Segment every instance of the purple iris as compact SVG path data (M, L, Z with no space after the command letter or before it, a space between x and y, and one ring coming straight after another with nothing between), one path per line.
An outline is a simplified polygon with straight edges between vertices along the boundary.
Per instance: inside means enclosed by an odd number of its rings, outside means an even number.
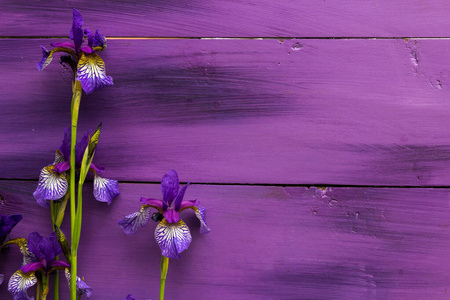
M70 150L71 132L69 126L65 131L64 139L60 147L56 152L54 163L45 167L41 170L37 189L33 194L38 204L44 207L48 207L49 203L45 200L58 200L65 196L68 189L68 181L66 177L70 168ZM102 173L104 169L92 163L89 168L94 174L94 196L97 201L111 203L113 198L119 195L118 181L100 177L97 173ZM86 148L89 142L89 132L86 132L81 140L75 145L76 167L77 171L81 166L82 159Z
M14 243L18 244L24 257L24 263L22 267L11 276L8 285L8 289L14 296L14 300L25 300L34 299L27 296L27 289L34 285L40 280L46 279L46 283L50 274L57 270L66 270L66 275L71 265L63 261L55 260L56 256L63 252L57 238L55 231L48 237L42 237L38 232L34 232L29 235L28 240L20 239ZM86 293L89 298L93 290L77 277L77 292L82 293Z
M113 78L106 75L105 67L105 63L96 52L103 51L106 47L106 40L105 36L101 35L98 30L94 34L88 29L82 30L83 20L82 16L78 10L74 8L73 13L73 24L70 33L70 38L73 42L52 43L53 48L50 52L42 46L43 54L43 58L37 65L38 71L42 70L52 62L54 52L63 52L68 54L61 56L60 62L68 64L74 72L75 79L80 81L84 91L88 94L96 90L113 84ZM89 45L82 47L85 35Z
M14 215L10 216L4 215L0 215L0 246L4 243L13 228L22 220L22 216L20 215Z
M177 172L172 170L163 176L161 183L163 200L147 198L141 198L140 201L143 204L140 211L129 215L119 221L119 226L123 229L126 234L131 235L135 233L137 229L147 224L150 218L150 207L154 208L159 211L151 218L156 221L160 221L155 230L155 238L162 251L162 255L169 258L180 258L180 253L188 248L192 239L189 229L185 223L180 218L180 212L188 208L193 209L200 222L200 233L203 234L210 232L205 219L205 208L199 206L198 200L183 200L185 192L189 183L185 186L179 189L179 182Z
M27 289L37 283L39 279L36 273L40 274L39 278L43 277L47 278L53 271L63 269L71 266L64 261L55 260L56 256L60 254L62 250L57 239L55 231L48 237L42 237L38 232L34 232L29 235L28 240L24 243L20 244L21 251L24 255L24 265L11 276L8 285L8 290L14 295L14 299L29 299L27 293Z

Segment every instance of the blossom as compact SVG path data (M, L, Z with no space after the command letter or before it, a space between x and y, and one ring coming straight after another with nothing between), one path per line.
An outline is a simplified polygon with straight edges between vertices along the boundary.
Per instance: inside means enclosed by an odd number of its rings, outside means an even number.
M4 215L0 215L0 246L4 243L11 231L17 224L19 222L23 219L21 215L14 215L10 216Z
M46 200L58 200L65 196L68 189L68 183L67 176L69 175L70 163L70 152L71 132L69 127L66 128L64 138L59 150L56 151L54 163L45 167L41 170L37 189L33 194L38 204L44 207L50 206ZM94 188L93 193L96 200L102 202L106 202L110 204L113 198L119 195L118 181L100 177L98 174L103 172L104 169L92 163L89 170L94 173ZM84 134L82 139L75 146L75 163L77 171L80 168L85 150L89 142L89 131Z
M42 237L38 232L34 232L29 235L28 240L22 239L16 239L9 242L18 244L24 257L24 263L22 267L11 276L8 285L8 289L14 296L14 300L19 300L24 299L28 300L27 289L35 284L42 278L47 278L53 271L63 269L70 266L66 262L55 259L62 251L57 239L55 231L48 237ZM39 272L39 276L35 275Z
M50 64L53 58L53 54L57 52L63 52L68 54L61 56L60 63L66 63L72 68L76 80L79 80L84 91L88 94L96 90L113 84L112 77L106 75L105 67L105 63L96 52L103 51L106 47L106 38L97 30L94 35L89 29L82 30L83 20L82 16L78 10L74 8L73 13L73 21L72 28L70 32L70 38L73 42L52 43L53 49L49 52L45 47L41 46L43 53L43 58L37 65L38 70L40 71ZM85 35L87 37L88 45L82 47Z
M158 212L151 217L155 221L160 221L156 227L154 235L157 243L162 251L162 255L169 258L180 258L180 253L188 248L192 239L188 226L180 219L180 212L188 208L194 210L196 216L200 222L200 233L203 234L210 232L205 219L205 208L199 206L198 200L183 200L185 192L189 184L179 189L179 182L177 172L172 170L164 175L161 182L163 200L142 197L139 201L143 204L139 212L136 212L127 216L123 219L119 221L119 225L127 235L132 235L141 227L146 225L150 218L150 208L155 208Z
M0 215L0 251L2 245L8 237L11 231L15 226L19 222L23 219L21 215L14 215L10 216L4 215ZM4 275L0 273L0 286L4 280Z

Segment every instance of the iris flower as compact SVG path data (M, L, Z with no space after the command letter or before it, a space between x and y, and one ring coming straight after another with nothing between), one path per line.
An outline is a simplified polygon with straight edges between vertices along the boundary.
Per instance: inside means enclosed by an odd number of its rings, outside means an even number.
M123 229L126 234L131 235L135 234L138 228L146 225L150 218L150 208L155 208L158 212L151 217L155 221L160 221L155 230L154 235L157 243L162 251L162 255L168 258L180 258L180 253L188 248L192 239L189 229L180 217L180 212L186 209L192 209L200 222L200 233L203 234L210 232L205 219L205 208L199 206L198 200L183 200L185 192L189 183L185 186L179 189L179 182L177 172L172 170L163 176L161 183L163 200L142 197L139 201L143 204L139 212L136 212L127 216L123 219L119 221L119 226Z
M10 216L4 215L0 215L0 246L4 243L11 231L17 224L19 222L23 219L21 215L14 215ZM4 280L4 275L0 274L0 283L1 285Z
M54 163L45 167L41 170L37 189L33 194L38 204L44 207L50 206L46 200L59 200L66 194L68 187L68 181L66 177L69 173L70 165L70 152L71 132L69 127L66 128L64 138L59 150L56 151ZM110 204L113 198L119 195L118 181L100 177L97 173L102 173L104 169L92 163L89 170L94 173L94 189L93 193L96 200L102 202L106 202ZM86 148L89 142L89 132L86 132L81 140L75 145L76 167L77 171L81 166L82 159Z
M19 222L23 219L21 215L14 215L10 216L4 215L0 215L0 246L4 243L11 231L17 224Z
M46 285L48 282L49 275L55 271L65 269L70 267L70 265L63 261L55 260L56 257L63 252L57 238L55 231L48 237L42 237L38 232L34 232L29 235L28 240L20 239L11 240L9 243L13 243L18 244L24 257L24 262L22 267L11 276L8 285L8 289L14 296L14 300L28 300L30 299L27 294L27 289L34 285L40 281Z
M97 53L103 51L106 47L106 38L97 30L94 35L89 29L82 30L83 20L82 16L78 10L73 9L73 24L70 33L70 38L73 42L52 43L53 49L49 52L45 47L41 46L43 53L43 58L37 65L38 70L41 71L50 64L53 58L53 53L60 52L68 53L60 57L60 63L67 63L72 69L74 73L75 79L79 80L84 91L88 94L96 90L113 84L113 78L106 75L105 67L105 63ZM85 35L87 38L88 46L82 46Z

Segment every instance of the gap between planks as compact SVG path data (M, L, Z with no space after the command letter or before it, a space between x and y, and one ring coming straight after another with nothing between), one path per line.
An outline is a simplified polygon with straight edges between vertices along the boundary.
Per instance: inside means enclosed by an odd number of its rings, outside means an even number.
M282 184L260 183L231 183L209 182L195 182L189 181L189 184L194 185L206 185L229 186L261 186L284 187L305 187L309 188L311 187L324 188L328 187L335 188L383 188L416 189L450 189L450 186L429 185L423 186L396 185L363 185L341 184L327 184L323 183L311 184ZM161 181L118 181L119 183L124 184L161 184ZM38 179L29 179L7 178L0 178L0 181L13 181L34 182L38 183ZM180 181L180 184L187 184L188 182ZM92 182L92 180L86 180L86 182Z
M450 37L310 37L290 36L268 37L140 37L136 36L136 37L113 36L111 37L106 37L107 39L112 40L169 40L174 39L189 40L193 39L204 40L269 40L292 39L315 40L412 40L450 40ZM69 37L65 36L0 36L0 39L69 39Z

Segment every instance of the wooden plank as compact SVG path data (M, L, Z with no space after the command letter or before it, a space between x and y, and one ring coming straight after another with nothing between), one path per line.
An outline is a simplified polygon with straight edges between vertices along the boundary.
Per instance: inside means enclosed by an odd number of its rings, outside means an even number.
M450 282L449 272L450 258L448 251L450 244L449 224L450 218L449 189L338 188L321 189L296 187L193 185L187 190L186 197L198 199L207 209L207 220L212 232L206 235L198 235L198 222L190 212L183 212L182 217L191 229L193 241L189 249L182 253L182 259L170 261L167 289L167 299L340 299L447 299ZM126 236L117 225L117 221L127 214L137 211L140 196L160 198L160 186L156 184L120 184L121 195L109 206L96 202L90 193L90 186L86 186L79 270L94 289L94 295L97 300L113 294L118 299L132 293L138 299L158 298L160 252L153 238L154 222L141 229L135 236ZM0 208L0 214L22 213L25 219L13 230L12 237L26 236L32 231L50 234L49 211L36 205L31 195L36 186L36 182L0 181L0 192L8 202ZM13 248L0 254L0 273L10 276L18 267L20 259L17 249ZM6 284L0 285L0 295L6 295ZM66 287L62 284L63 296L67 295ZM181 179L188 179L181 172Z
M420 1L379 1L375 0L359 1L325 1L303 0L299 1L287 0L274 2L270 0L250 1L225 1L221 0L201 1L164 1L160 0L146 1L84 1L76 1L76 6L84 15L86 28L100 28L107 36L180 37L413 37L448 37L450 3L438 0ZM3 0L0 12L0 36L67 36L71 25L71 13L74 3L54 0L30 3L29 1Z
M114 77L114 86L83 97L80 115L80 132L96 126L103 121L103 130L95 161L106 168L105 176L124 181L158 181L167 170L175 168L193 182L305 184L448 186L450 181L449 157L450 151L450 105L448 40L283 40L112 40L103 56L107 65L107 73ZM37 179L40 168L52 162L54 152L61 144L64 128L69 125L70 73L54 62L42 72L35 70L35 63L40 60L39 44L48 44L53 40L33 40L9 39L0 41L0 80L2 84L0 130L0 178Z

